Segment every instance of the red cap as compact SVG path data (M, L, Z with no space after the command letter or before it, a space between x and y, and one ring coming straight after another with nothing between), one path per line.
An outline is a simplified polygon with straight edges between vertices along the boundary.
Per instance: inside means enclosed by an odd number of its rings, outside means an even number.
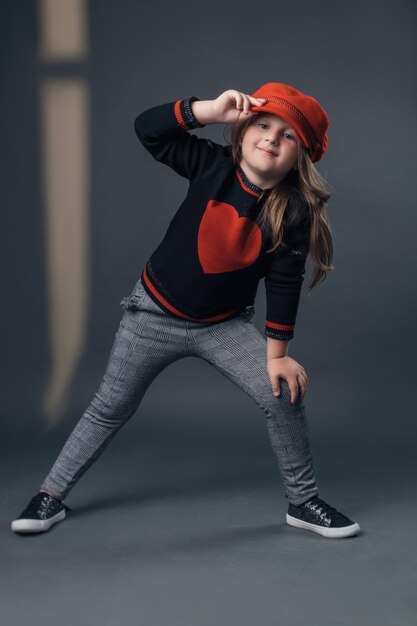
M270 82L263 85L250 95L256 98L266 98L265 104L258 106L251 106L251 111L256 111L272 113L285 119L294 129L303 144L308 150L312 162L320 161L328 146L327 130L330 124L327 114L318 102L312 97L303 93L291 86L282 83Z

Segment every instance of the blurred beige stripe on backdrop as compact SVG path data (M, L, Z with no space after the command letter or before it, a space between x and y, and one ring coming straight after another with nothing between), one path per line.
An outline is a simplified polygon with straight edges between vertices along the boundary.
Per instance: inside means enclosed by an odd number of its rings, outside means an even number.
M87 17L85 0L38 0L39 60L41 68L54 68L49 72L40 72L39 93L41 163L45 234L45 264L48 299L51 370L42 401L47 429L61 419L67 403L67 393L85 342L89 287L89 269L88 265L90 177L89 147L89 87L79 68L87 57Z

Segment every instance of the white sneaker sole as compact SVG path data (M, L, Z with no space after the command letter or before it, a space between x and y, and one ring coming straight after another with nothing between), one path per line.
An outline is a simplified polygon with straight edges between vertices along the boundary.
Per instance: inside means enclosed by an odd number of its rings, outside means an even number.
M11 526L11 530L15 532L26 533L47 531L54 524L62 520L66 517L66 513L64 509L52 517L46 520L22 519L12 521Z
M340 538L352 536L358 534L360 531L360 527L358 523L355 523L349 526L337 528L322 527L296 518L287 513L286 518L287 524L294 527L309 530L328 538Z

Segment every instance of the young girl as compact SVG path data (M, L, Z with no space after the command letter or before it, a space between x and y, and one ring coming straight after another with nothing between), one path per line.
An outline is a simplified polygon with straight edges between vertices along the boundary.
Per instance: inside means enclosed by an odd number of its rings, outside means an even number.
M326 206L330 195L313 163L321 159L327 148L329 119L320 104L313 98L286 84L269 82L250 95L230 88L213 100L203 101L194 96L146 109L135 120L135 131L141 143L157 161L164 163L189 181L188 193L175 214L161 243L149 258L131 294L120 301L125 310L114 340L103 380L35 496L11 526L13 532L45 532L71 510L62 500L107 446L117 432L137 410L149 385L167 365L187 356L201 357L247 393L265 413L269 436L283 480L288 506L286 523L333 539L355 535L361 530L358 525L320 498L315 478L304 402L308 379L305 368L288 355L288 343L293 337L306 260L309 252L316 267L310 290L330 271L333 251ZM224 146L186 132L214 123L231 124L230 144ZM259 279L266 280L266 317L263 335L252 322Z

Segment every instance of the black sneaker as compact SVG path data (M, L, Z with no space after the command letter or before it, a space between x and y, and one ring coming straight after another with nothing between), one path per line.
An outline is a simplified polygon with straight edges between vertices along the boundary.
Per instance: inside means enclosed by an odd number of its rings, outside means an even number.
M316 495L312 499L298 506L289 503L286 519L287 523L292 526L313 531L325 537L332 538L340 538L347 537L358 534L360 530L359 524L354 522L321 499Z
M62 520L66 517L66 512L71 510L68 506L44 492L38 492L31 500L19 517L12 521L11 526L12 531L21 533L42 532L47 531L54 524Z

